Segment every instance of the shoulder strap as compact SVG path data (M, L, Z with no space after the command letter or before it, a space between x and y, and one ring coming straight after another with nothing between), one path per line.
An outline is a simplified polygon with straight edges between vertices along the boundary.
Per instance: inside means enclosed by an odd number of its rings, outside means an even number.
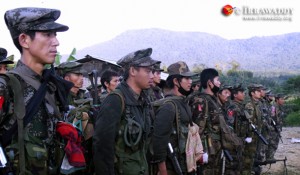
M116 89L109 94L111 95L115 95L119 96L121 100L122 110L121 109L122 113L123 113L125 109L125 99L122 93L119 89Z

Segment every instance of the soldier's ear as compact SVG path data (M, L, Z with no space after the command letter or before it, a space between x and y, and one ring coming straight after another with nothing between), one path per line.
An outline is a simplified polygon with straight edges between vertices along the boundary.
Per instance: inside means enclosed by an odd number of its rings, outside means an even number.
M30 36L23 33L21 33L18 38L19 39L19 43L22 48L29 48L29 42L31 38L30 37Z

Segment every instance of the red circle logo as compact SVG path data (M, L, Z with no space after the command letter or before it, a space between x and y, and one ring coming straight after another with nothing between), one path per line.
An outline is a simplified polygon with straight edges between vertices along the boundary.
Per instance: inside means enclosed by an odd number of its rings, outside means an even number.
M225 5L222 9L223 14L227 16L231 15L233 12L234 8L230 5Z

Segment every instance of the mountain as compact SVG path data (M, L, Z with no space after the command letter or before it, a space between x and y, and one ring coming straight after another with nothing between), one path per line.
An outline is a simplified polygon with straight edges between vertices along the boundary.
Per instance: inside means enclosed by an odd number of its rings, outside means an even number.
M293 71L300 72L300 33L292 33L281 35L261 37L254 37L247 39L240 39L228 40L216 35L198 32L179 32L157 29L143 29L139 30L130 30L119 35L111 40L88 47L77 51L77 57L82 58L88 54L94 57L116 61L128 53L141 49L151 47L153 50L152 58L162 61L162 64L167 66L170 64L180 60L185 60L190 67L196 64L204 64L209 67L217 66L225 70L230 68L230 62L235 61L239 63L241 69L255 71L281 71L279 72Z

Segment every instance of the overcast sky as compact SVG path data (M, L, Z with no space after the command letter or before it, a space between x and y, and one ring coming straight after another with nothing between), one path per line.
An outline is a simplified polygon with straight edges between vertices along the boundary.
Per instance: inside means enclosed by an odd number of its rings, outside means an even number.
M76 0L72 1L64 0L0 0L0 15L2 15L0 22L0 47L5 47L8 51L9 55L14 54L17 60L20 55L14 46L7 28L3 19L4 14L6 10L21 7L40 7L55 8L61 10L61 17L56 21L69 26L71 28L66 32L58 33L58 38L60 42L58 49L61 54L69 54L73 48L80 49L111 39L125 31L133 29L158 28L176 31L183 31L204 32L218 35L227 39L237 39L248 38L256 36L265 36L282 34L295 32L299 32L300 20L300 9L298 0L230 0L230 2L223 0L208 1L200 0ZM242 15L233 15L226 17L221 14L221 8L228 3L234 7L241 8L247 6L251 8L284 8L293 10L293 14L289 16L293 21L247 21L242 20Z

